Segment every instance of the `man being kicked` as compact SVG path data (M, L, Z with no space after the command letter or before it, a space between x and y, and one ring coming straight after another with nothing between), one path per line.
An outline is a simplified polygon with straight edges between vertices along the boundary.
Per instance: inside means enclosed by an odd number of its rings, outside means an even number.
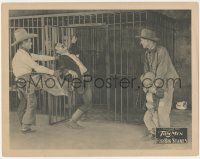
M69 52L65 44L58 43L55 48L56 53L60 55L56 65L57 69L61 70L62 74L62 75L64 78L68 78L68 80L71 80L72 84L73 84L73 81L78 80L80 85L73 85L74 86L75 91L82 95L83 101L83 105L78 108L72 116L72 117L68 123L66 125L67 127L77 129L82 128L82 126L81 126L77 123L84 113L85 114L92 106L92 91L91 86L89 82L84 82L84 80L88 80L88 78L90 78L87 68L85 67L81 61L74 53L74 51L72 54L71 50L75 50L76 49L72 48L76 42L76 37L73 37L72 39L72 43L69 49L70 50ZM67 75L71 75L71 79L69 76Z

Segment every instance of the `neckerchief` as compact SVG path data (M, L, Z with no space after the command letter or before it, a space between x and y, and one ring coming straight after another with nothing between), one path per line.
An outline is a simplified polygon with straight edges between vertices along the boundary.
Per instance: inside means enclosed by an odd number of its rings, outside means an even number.
M158 59L157 46L156 46L152 49L148 49L146 54L146 58L145 56L147 63L148 67L148 71L151 71L152 73L153 69L153 64L156 59L158 60ZM157 65L154 73L156 74L157 69ZM157 58L154 57L156 57L157 55ZM158 64L158 61L157 62Z

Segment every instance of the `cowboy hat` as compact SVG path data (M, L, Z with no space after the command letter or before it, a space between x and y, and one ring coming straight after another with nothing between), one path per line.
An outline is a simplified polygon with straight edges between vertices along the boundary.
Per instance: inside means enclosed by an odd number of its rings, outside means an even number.
M28 34L26 30L22 28L15 30L14 34L15 38L15 42L10 45L13 46L14 46L20 42L21 42L27 39L37 37L39 36L36 34Z
M137 35L136 38L141 38L148 39L154 41L158 41L159 40L158 36L157 38L155 32L149 29L142 29L141 33L138 37Z

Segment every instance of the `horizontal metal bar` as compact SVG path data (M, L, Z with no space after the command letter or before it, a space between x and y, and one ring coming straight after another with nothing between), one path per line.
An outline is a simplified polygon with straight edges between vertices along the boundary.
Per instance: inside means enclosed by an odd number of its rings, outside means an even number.
M19 28L30 29L30 28L33 29L42 29L44 27L35 27L29 26L31 27L9 27L9 29L15 29Z
M93 27L97 28L95 27L102 27L103 28L108 26L104 23L89 23L87 24L73 24L66 26L55 26L57 25L49 26L47 27L54 27L67 28L71 28L82 27L80 28L85 27L91 27L89 28Z
M66 26L66 27L70 28L79 27L106 27L106 24L104 23L90 23L88 24L74 24Z
M122 74L115 74L111 73L110 76L124 76L128 77L126 76L133 77L133 75L128 74L130 75Z
M95 106L105 106L106 108L107 104L92 104Z
M76 10L77 12L71 13L65 13L55 14L39 15L26 16L10 17L10 19L17 19L21 18L19 19L33 18L48 17L66 16L76 16L83 15L81 16L89 15L104 14L114 14L124 12L130 12L128 13L133 12L146 12L143 10L140 11L140 10L133 11L129 10L118 10L102 11L96 10L98 11L94 11L86 10L89 12L78 12L79 10Z

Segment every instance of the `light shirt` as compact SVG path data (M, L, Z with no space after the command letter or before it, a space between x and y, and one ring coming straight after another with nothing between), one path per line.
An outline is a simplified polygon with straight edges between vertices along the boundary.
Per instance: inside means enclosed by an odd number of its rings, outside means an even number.
M16 78L23 75L31 73L33 69L37 72L40 73L44 73L52 75L54 74L54 70L49 69L49 68L42 66L35 62L36 61L47 61L54 60L55 58L50 56L42 55L32 54L32 52L29 56L29 53L22 49L18 49L12 61L13 73L16 77Z

